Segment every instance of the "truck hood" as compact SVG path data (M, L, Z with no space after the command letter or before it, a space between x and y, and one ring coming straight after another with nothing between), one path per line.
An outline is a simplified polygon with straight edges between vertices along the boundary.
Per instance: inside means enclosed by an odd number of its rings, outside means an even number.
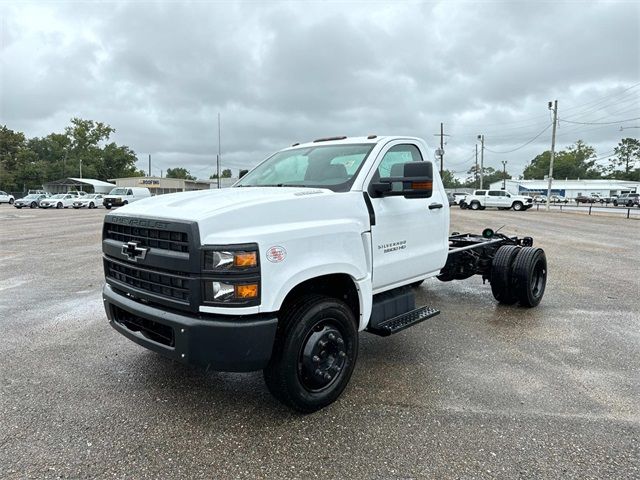
M326 196L335 195L332 191L325 189L289 187L241 187L235 188L216 189L160 195L144 199L127 205L117 210L118 215L197 221L215 216L225 212L267 203L276 203L286 201L299 200L308 196Z
M258 238L272 238L282 235L291 239L293 235L306 236L317 230L336 232L348 230L357 234L358 242L361 233L369 229L369 219L362 192L336 193L326 189L290 187L237 187L231 188L161 195L132 203L118 209L113 215L141 218L198 222L202 244L219 244L253 242Z

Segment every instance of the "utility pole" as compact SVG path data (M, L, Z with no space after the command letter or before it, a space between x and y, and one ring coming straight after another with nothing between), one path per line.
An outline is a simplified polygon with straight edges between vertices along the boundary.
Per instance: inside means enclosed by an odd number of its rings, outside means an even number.
M450 135L444 134L444 129L442 121L440 124L440 133L438 134L434 134L434 136L439 136L440 138L440 147L436 152L440 158L440 174L442 178L444 168L443 168L444 146L444 137Z
M478 189L478 146L476 142L475 147L475 158L474 185L475 189Z
M548 181L548 186L546 204L546 209L550 210L551 193L552 189L553 171L554 162L555 154L555 146L556 134L557 122L558 102L556 99L554 102L548 101L548 109L553 111L553 119L552 140L550 157L550 161Z
M82 158L80 158L79 161L79 178L83 179L82 178Z
M506 167L507 161L505 160L502 161L503 167L503 190L506 190Z
M220 169L221 149L220 141L221 137L220 117L220 113L218 113L218 144L217 165L217 188L220 189Z
M480 173L480 189L483 189L483 173L484 167L483 169L484 159L484 135L482 134L477 136L478 140L482 141L481 142L481 152Z
M148 157L149 171L148 169L149 173L148 176L150 177L152 176L151 167L151 156L149 153Z

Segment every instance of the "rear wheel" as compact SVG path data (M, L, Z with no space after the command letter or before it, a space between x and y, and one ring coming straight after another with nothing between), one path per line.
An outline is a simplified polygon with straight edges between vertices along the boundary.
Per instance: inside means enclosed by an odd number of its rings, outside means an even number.
M21 209L23 207L20 205L15 205L15 206L17 209Z
M512 272L514 286L520 305L524 307L534 307L538 305L543 297L546 285L547 273L547 267L546 256L543 250L539 248L529 247L521 247L513 263Z
M307 295L295 301L285 309L279 322L273 353L270 361L263 373L266 384L270 392L281 402L296 410L306 413L314 412L332 403L340 396L347 384L354 368L358 351L358 333L354 316L348 306L343 301L319 295Z
M91 201L88 207L90 209L91 209L95 208L95 204L92 202Z
M490 282L493 295L496 300L502 304L511 305L517 302L518 298L517 294L512 284L512 265L520 249L512 245L500 246L495 255L491 267Z
M32 209L37 207L38 206L36 202L31 202L30 204L30 208L32 208Z
M111 205L112 204L106 204L105 207L106 209L110 209L112 208Z
M12 198L9 199L9 203L11 206L14 202L14 199Z
M618 201L616 200L614 200L613 203L614 206L618 206Z

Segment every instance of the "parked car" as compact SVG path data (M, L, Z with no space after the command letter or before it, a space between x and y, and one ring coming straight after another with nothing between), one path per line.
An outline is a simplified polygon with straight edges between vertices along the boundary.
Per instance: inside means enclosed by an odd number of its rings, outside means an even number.
M634 206L640 206L640 193L627 193L620 195L617 199L613 201L614 206L620 205L629 207Z
M68 193L66 194L57 194L51 197L41 200L39 207L42 208L67 208L72 206L73 202L77 197L73 195Z
M593 197L584 195L579 195L575 198L575 202L578 204L583 203L594 203L594 201Z
M547 196L545 195L536 195L533 199L534 203L538 203L538 204L547 202Z
M569 200L565 197L560 195L552 195L550 198L551 203L568 203Z
M13 204L15 199L14 199L13 195L11 195L3 191L0 191L0 203L6 203Z
M149 198L151 195L149 188L137 187L116 187L107 195L103 197L103 204L108 210L114 206L122 206L144 198Z
M38 194L33 193L27 195L24 197L15 201L14 206L19 209L25 207L34 208L38 207L42 200L47 198L47 195L42 193Z
M507 210L512 208L517 211L527 210L533 206L533 200L531 197L511 194L504 190L477 190L471 195L467 195L461 204L461 208L468 208L474 210L483 210L487 207L496 207L500 210Z
M461 201L465 200L464 199L468 194L464 192L454 192L452 193L453 199L453 204L459 205Z
M103 199L103 194L88 194L74 200L72 205L74 209L77 209L86 207L89 209L97 208L100 205L102 205Z

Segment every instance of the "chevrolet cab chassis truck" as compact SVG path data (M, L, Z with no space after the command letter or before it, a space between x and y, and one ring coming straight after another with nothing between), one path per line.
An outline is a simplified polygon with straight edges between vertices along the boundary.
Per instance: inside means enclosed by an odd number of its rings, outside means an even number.
M334 137L292 146L272 155L239 180L232 188L164 195L138 201L105 216L102 246L106 283L102 295L110 324L128 339L169 358L214 370L239 372L262 370L269 391L284 404L303 412L313 412L335 401L347 385L357 360L359 331L386 337L433 317L440 312L431 306L416 306L414 288L431 276L443 281L462 280L477 274L490 282L491 291L498 303L536 307L544 294L547 272L545 253L529 237L519 238L485 229L481 234L449 234L449 208L442 182L429 157L427 145L418 138L369 136L365 138Z

